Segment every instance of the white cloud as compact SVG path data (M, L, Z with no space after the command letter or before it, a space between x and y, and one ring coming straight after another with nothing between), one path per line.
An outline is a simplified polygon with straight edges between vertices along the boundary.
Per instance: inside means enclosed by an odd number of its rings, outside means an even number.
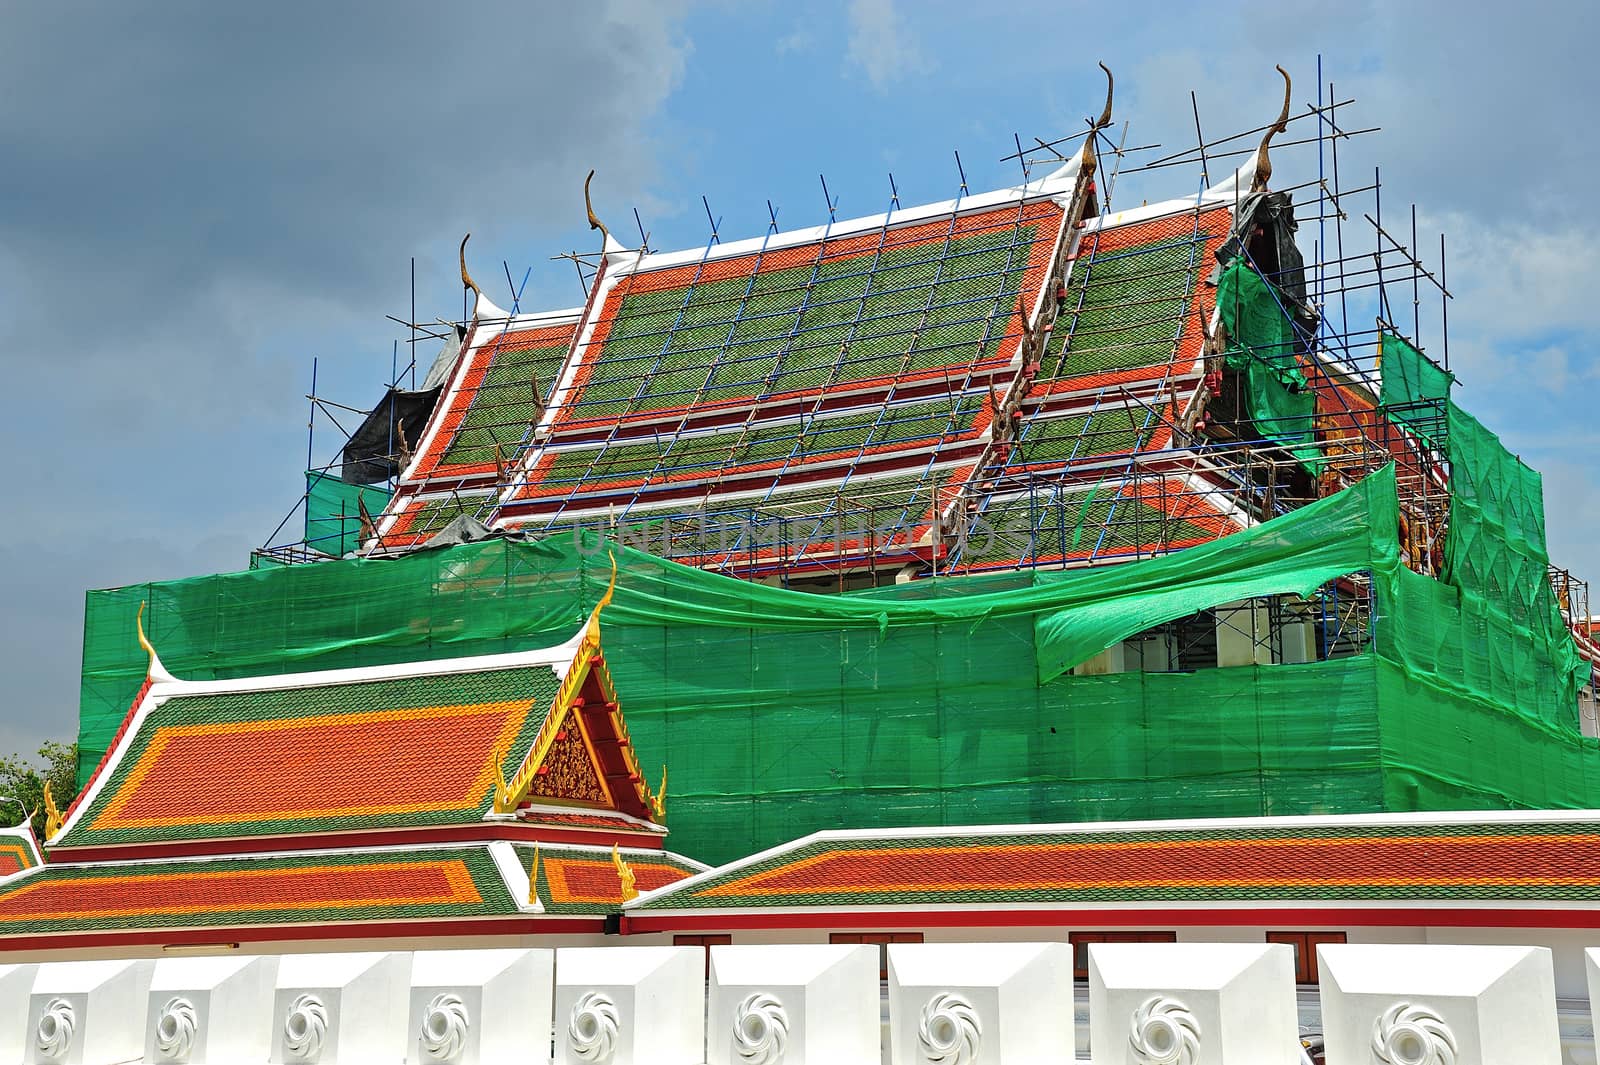
M901 17L892 0L850 0L847 13L849 31L847 61L862 71L877 90L882 91L894 82L926 71L931 68L913 31Z
M815 42L815 36L809 29L802 25L797 27L791 32L778 40L775 44L775 51L780 55L805 51L810 49Z

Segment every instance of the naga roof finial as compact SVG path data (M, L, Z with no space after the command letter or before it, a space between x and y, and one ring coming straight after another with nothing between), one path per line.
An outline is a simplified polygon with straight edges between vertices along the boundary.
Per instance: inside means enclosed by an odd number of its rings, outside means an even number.
M460 274L464 288L472 290L477 296L482 297L482 290L470 275L465 262L465 248L470 237L470 231L462 239L459 252Z
M618 847L614 842L612 853L612 862L619 875L622 899L626 902L638 897L639 893L636 887L636 878L633 870L621 857Z
M668 774L667 766L663 763L660 785L654 793L649 795L649 805L651 812L657 821L663 821L665 817L665 808Z
M584 183L584 193L587 216L591 229L598 230L602 233L602 253L610 239L609 230L600 220L593 210L590 194L590 185L595 174L595 170L591 169Z
M52 839L60 831L64 818L53 797L51 781L46 780L41 794L46 815L44 834L46 840Z
M1275 134L1286 132L1291 98L1292 83L1288 72L1279 64L1275 69L1282 75L1285 84L1283 101L1280 114L1275 122L1267 128L1258 148L1255 173L1251 186L1251 193L1264 191L1272 174L1272 167L1269 155L1270 143Z

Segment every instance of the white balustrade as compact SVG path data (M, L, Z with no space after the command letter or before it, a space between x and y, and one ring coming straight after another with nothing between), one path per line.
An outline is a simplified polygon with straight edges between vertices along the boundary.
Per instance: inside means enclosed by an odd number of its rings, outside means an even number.
M817 945L777 946L753 945L717 946L710 949L710 995L706 1055L709 1065L878 1065L880 1058L879 953L873 945Z
M553 1007L554 951L546 949L417 951L411 958L408 1061L420 1065L497 1065L504 1062L547 1061Z
M1062 943L1008 943L1004 944L898 944L889 946L890 1061L895 1065L1041 1065L1072 1062L1074 1044L1072 948Z
M1091 1045L1095 1065L1296 1065L1300 1061L1293 951L1285 945L1229 944L1126 943L1089 945Z
M22 1061L31 1065L71 1065L138 1060L142 1050L142 1016L155 965L152 959L44 963L37 969L25 1016Z
M1421 945L1325 945L1318 948L1323 1025L1329 1065L1559 1065L1561 1059L1551 950L1541 947Z
M200 957L0 965L0 1065L103 1065L107 1063L331 1065L483 1065L513 1061L568 1065L901 1065L1077 1065L1071 947L1057 943L891 944L887 1001L879 987L877 948L857 945L735 945L710 948L695 947L632 946ZM1597 1057L1580 999L1557 1005L1552 954L1547 947L1359 944L1320 947L1320 1009L1329 1065L1586 1065ZM1092 944L1087 1021L1093 1065L1300 1065L1292 955L1283 945L1235 944ZM1585 952L1591 1000L1600 1004L1599 947Z
M271 1065L396 1065L405 1059L407 1043L407 1001L411 957L409 953L360 953L283 956L278 970L270 1020Z
M560 948L556 953L555 1030L555 1061L560 1065L698 1065L703 1062L705 1009L704 950L697 947L617 947Z
M268 1028L261 1020L270 1010L279 960L276 956L175 957L157 961L146 1000L143 1030L144 1058L145 1062L229 1065L238 1062L266 1060L269 1048Z
M37 963L18 964L0 965L0 1063L10 1063L23 1061L26 1031L24 1026L11 1020L27 1016L30 999L38 968Z

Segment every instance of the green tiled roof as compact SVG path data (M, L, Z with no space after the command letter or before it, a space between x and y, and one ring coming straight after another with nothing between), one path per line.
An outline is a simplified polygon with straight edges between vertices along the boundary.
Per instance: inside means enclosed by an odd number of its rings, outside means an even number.
M1161 365L1171 359L1196 281L1212 265L1203 247L1213 235L1203 232L1162 239L1124 249L1094 254L1094 236L1086 237L1072 271L1066 299L1042 363L1041 380ZM1070 353L1063 360L1062 345L1070 330L1072 341Z
M502 346L499 340L489 340L484 346L491 352L489 367L441 461L445 466L493 463L495 444L501 444L508 460L527 431L537 411L533 401L532 381L537 380L544 400L548 401L568 350L568 341L536 345Z
M935 240L746 276L624 296L575 417L584 418L822 387L825 383L889 376L991 357L1015 306L1037 226L1007 226L945 242Z
M797 420L754 427L746 431L737 425L715 433L675 436L661 442L611 443L599 447L556 452L541 481L548 486L594 484L616 479L642 477L651 473L713 478L741 466L832 456L851 458L866 450L897 445L937 445L944 437L969 431L985 400L979 395L970 393L959 397L898 403L833 413L813 420Z

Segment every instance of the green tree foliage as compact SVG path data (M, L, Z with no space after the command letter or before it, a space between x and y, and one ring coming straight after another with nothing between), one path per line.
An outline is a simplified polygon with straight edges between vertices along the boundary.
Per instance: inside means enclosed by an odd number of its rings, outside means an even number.
M77 744L47 741L39 748L35 757L30 758L18 753L0 756L0 824L9 827L21 824L25 816L31 816L34 833L42 841L44 837L45 819L43 792L46 782L50 783L52 796L59 809L66 810L76 793Z

